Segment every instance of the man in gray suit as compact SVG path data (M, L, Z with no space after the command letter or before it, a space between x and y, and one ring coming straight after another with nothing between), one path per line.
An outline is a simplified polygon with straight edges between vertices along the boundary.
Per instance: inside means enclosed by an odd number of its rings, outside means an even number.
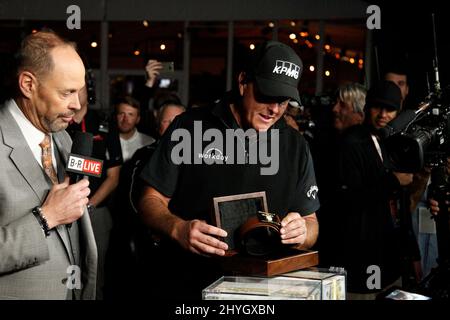
M95 289L97 262L97 251L90 221L86 207L90 190L87 178L71 185L63 170L71 147L71 140L65 129L80 106L78 94L85 84L85 69L73 43L67 42L52 32L38 32L25 37L19 53L15 95L0 107L0 299L95 299ZM47 141L45 148L41 145L43 141Z

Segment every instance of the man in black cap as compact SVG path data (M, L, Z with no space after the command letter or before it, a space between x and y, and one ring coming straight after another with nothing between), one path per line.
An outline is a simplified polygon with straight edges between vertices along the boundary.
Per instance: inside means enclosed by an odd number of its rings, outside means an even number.
M375 299L376 295L395 284L400 286L401 266L401 255L403 247L397 214L394 205L399 189L412 182L412 174L395 172L390 169L387 161L388 157L384 150L383 143L378 137L377 132L396 117L401 105L401 92L397 85L390 81L383 81L378 83L367 92L365 109L366 115L364 124L350 128L345 135L341 146L338 164L338 176L339 188L336 199L341 199L336 205L337 213L340 217L340 221L335 227L342 238L335 239L336 249L340 251L340 261L336 262L347 270L348 298L353 299Z
M223 275L211 256L224 256L229 246L218 238L226 236L226 231L213 225L211 210L214 197L265 191L269 210L282 216L281 242L286 245L298 245L308 249L315 243L318 232L318 225L315 213L319 206L314 171L308 146L300 133L286 125L283 114L289 104L299 105L300 101L297 87L303 67L302 62L292 48L279 42L271 41L261 45L250 59L251 63L241 72L235 90L209 108L198 108L189 110L175 119L162 138L151 160L144 169L141 176L148 185L139 204L144 219L148 226L161 234L160 258L154 260L155 271L158 275L151 286L159 288L158 297L200 298L201 290ZM180 136L189 141L189 146L183 150L182 161L178 157ZM271 168L261 157L261 151L270 149ZM226 146L221 146L218 140L227 142ZM174 289L171 285L182 284ZM258 153L254 147L258 144Z

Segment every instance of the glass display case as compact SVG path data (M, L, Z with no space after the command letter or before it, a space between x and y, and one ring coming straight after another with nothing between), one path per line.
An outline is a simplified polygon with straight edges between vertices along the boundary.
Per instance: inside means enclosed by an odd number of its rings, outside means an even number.
M202 294L203 300L345 300L346 296L346 280L345 273L332 272L315 268L313 269L303 270L287 273L280 276L272 277L258 277L226 276L222 277L203 290Z

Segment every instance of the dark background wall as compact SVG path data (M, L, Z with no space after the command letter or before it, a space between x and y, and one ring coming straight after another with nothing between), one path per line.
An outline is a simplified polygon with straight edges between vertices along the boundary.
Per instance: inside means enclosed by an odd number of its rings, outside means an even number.
M426 95L427 89L426 77L433 79L433 67L434 51L431 13L435 13L437 47L441 86L449 85L450 76L450 65L449 61L450 45L450 37L448 23L448 12L445 8L445 3L432 0L415 2L409 1L374 1L381 7L382 21L381 30L374 31L374 45L379 49L379 63L382 70L388 64L405 65L409 73L410 87L410 102L415 103Z

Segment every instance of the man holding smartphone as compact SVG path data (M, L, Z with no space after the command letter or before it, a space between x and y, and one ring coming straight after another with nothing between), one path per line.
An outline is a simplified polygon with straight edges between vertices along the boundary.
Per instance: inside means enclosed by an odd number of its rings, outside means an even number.
M151 101L155 98L157 89L162 88L158 79L160 75L165 73L174 72L174 62L163 62L153 59L149 59L145 67L146 77L145 85L139 99L141 120L137 127L139 131L155 138L158 134L156 126L156 111ZM163 80L171 80L169 79L160 79Z

